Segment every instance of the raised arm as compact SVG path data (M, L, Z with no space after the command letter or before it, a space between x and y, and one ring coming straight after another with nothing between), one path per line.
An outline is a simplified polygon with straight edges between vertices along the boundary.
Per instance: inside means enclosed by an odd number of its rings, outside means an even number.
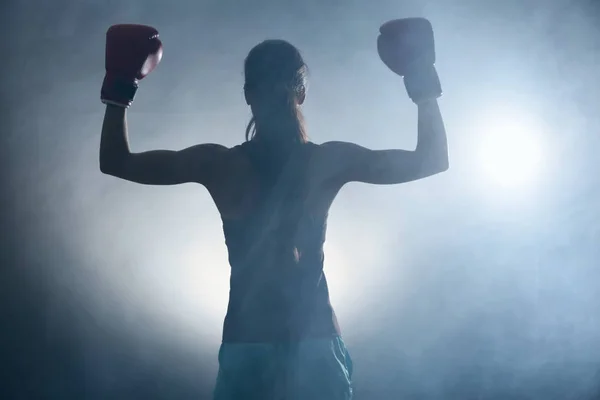
M132 154L129 147L127 136L126 110L132 103L137 90L139 81L148 75L159 63L162 57L163 48L156 29L152 27L143 25L122 24L110 26L106 35L106 72L101 91L101 101L107 105L102 130L100 150L100 168L103 173L138 183L156 185L169 185L190 182L196 182L206 185L219 179L218 174L224 173L221 164L228 149L220 145L207 144L195 146L179 151L158 150Z
M106 109L102 131L100 150L100 169L103 173L134 182L143 184L156 185L171 185L192 182L208 185L219 178L218 174L224 170L222 164L228 151L226 147L214 144L201 144L178 151L158 150L136 153L130 152L127 136L126 108L109 104Z
M353 143L343 142L330 142L322 144L323 154L323 159L327 161L329 173L335 182L342 185L352 181L376 184L396 184L425 178L446 171L449 167L449 162L447 140L443 120L436 100L428 100L418 104L418 137L416 149L412 151L398 149L382 150L371 150Z
M436 99L442 95L441 85L435 67L435 54L433 30L429 21L421 17L389 21L381 27L378 39L378 51L381 59L393 72L403 77L408 95L418 107L418 139L415 151L397 150L370 150L354 144L341 142L331 142L323 145L324 155L323 159L328 163L327 169L338 184L355 181L377 184L395 184L424 178L447 170L449 166L447 139L443 121Z

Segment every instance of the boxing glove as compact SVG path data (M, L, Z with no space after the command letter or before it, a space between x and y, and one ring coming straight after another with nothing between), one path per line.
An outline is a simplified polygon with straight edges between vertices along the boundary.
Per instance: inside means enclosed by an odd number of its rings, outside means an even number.
M161 42L158 37L158 32L154 27L130 24L112 25L108 30L106 36L106 43L105 64L106 72L101 91L101 101L106 104L118 105L126 108L131 105L138 87L138 82L150 73L161 61L163 51Z
M408 18L389 21L380 27L380 34L377 40L377 46L379 55L384 64L394 72L403 77L408 96L417 104L423 101L440 97L442 93L441 84L435 66L435 52L433 28L430 22L423 18Z

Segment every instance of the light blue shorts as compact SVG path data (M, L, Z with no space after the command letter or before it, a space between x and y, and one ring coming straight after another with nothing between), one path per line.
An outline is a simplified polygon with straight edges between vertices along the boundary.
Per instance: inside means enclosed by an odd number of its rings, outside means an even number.
M311 339L298 342L282 343L222 343L219 353L219 370L213 400L352 400L352 361L343 341L339 336L331 339Z

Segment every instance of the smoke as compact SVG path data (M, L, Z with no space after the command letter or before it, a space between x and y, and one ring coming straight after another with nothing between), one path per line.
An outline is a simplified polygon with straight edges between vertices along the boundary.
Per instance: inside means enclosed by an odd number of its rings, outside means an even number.
M388 188L353 184L343 189L331 211L326 249L326 271L346 341L354 358L357 399L410 398L435 399L587 399L600 392L600 283L598 237L600 195L596 181L599 116L597 112L598 2L530 1L327 2L153 2L23 2L6 5L10 34L3 84L8 129L3 133L4 162L10 165L3 198L7 199L7 262L13 266L9 327L16 380L7 388L22 394L10 398L208 398L217 368L216 357L228 292L227 256L219 216L207 192L199 186L147 187L100 175L97 156L103 108L98 99L103 72L104 32L111 23L136 22L157 26L165 45L164 61L142 84L128 118L133 151L161 148L178 149L203 141L232 145L242 141L248 114L242 95L242 63L247 51L261 39L279 37L299 46L312 72L305 112L312 141L347 140L372 148L412 148L416 143L416 108L405 96L403 85L377 58L375 43L378 26L388 19L422 15L430 18L435 28L439 70L445 93L440 101L451 145L451 171L423 181ZM511 117L498 111L512 107L538 122L547 148L546 167L526 193L494 188L479 171L478 139L499 122L490 117L489 126L480 116Z

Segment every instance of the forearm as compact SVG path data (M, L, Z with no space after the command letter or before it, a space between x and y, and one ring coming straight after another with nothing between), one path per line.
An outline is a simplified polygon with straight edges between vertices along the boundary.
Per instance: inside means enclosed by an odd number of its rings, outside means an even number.
M437 100L433 99L418 104L418 138L415 152L422 154L428 164L441 170L445 170L449 167L447 137L443 121Z
M126 108L112 105L107 105L102 128L99 159L100 163L100 168L103 172L108 173L115 170L122 161L131 154L127 138Z

